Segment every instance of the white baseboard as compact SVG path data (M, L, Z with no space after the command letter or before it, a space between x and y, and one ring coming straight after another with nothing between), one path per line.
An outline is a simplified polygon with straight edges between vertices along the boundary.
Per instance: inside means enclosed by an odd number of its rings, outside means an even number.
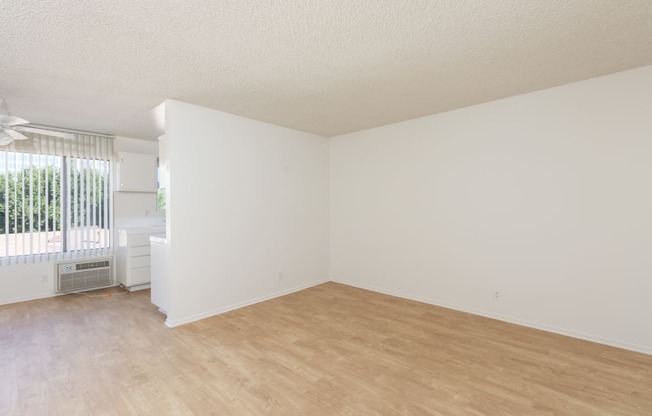
M0 300L0 305L4 305L22 302L24 302L42 299L49 298L62 295L62 293L49 292L49 293L37 294L33 295L18 297Z
M31 295L0 300L0 306L10 304L30 301L42 299L55 297L69 294L74 292L49 292L47 293L37 294ZM97 290L104 289L118 286L117 282L112 284L105 286L83 290L78 292Z
M466 307L400 292L393 291L341 279L332 279L333 282L342 284L388 295L442 307L498 320L518 325L541 330L592 342L650 355L652 355L652 348L628 343L593 335L583 333L558 327L539 323L478 309Z
M263 296L246 301L231 305L214 309L203 313L190 316L190 317L172 320L168 318L165 322L165 325L172 328L192 322L214 316L234 310L269 300L296 292L328 282L328 279L321 280L298 286L288 289L282 291L274 292L268 295Z

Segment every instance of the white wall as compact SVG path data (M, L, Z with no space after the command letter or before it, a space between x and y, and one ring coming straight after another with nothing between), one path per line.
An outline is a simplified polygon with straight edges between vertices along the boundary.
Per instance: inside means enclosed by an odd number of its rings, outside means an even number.
M0 267L0 305L2 304L53 296L55 287L54 280L54 262L40 262L36 263L20 264ZM156 195L140 193L114 193L114 218L116 222L138 216L144 216L147 212L156 216ZM116 137L114 141L114 153L123 151L147 154L158 154L158 141L147 141L121 137Z
M54 266L52 262L43 262L41 263L34 263L0 266L0 305L4 304L53 296L54 294Z
M166 120L167 164L170 174L167 192L167 219L172 287L172 297L167 324L172 326L315 284L328 278L328 142L325 138L175 101L167 101L165 112Z
M333 138L330 144L331 236L331 278L360 286L652 353L652 66ZM500 291L502 300L493 300L494 290Z

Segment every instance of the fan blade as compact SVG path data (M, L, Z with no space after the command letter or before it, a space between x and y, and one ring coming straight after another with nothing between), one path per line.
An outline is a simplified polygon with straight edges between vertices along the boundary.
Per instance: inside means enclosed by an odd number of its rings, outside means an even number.
M10 144L14 141L13 138L9 134L2 130L0 130L0 146L5 146Z
M28 121L18 117L6 115L7 116L0 115L0 123L1 125L10 126L16 126L29 123Z
M29 138L21 133L11 128L6 128L5 127L4 132L8 134L15 140L28 140Z
M20 131L50 136L57 137L65 139L73 139L74 135L70 133L63 132L43 129L30 127L20 126L16 126L16 130Z

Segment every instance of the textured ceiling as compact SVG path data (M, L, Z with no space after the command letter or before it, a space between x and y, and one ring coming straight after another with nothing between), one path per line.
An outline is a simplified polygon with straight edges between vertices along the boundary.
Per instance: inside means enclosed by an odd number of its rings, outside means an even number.
M488 1L466 0L137 0L88 1L82 0L1 0L0 9L0 95L6 98L15 114L41 124L110 133L120 132L138 136L152 135L146 128L131 123L168 97L296 129L330 136L426 115L641 66L652 64L652 0L498 0Z

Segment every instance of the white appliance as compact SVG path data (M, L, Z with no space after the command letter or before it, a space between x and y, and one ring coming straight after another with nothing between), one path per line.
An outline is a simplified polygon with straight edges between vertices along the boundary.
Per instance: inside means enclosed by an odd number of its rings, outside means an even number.
M118 240L116 262L117 281L131 291L149 288L150 283L151 267L150 244L149 239L151 235L160 234L166 230L161 226L151 226L149 227L136 227L122 228L118 230Z
M113 284L113 279L111 267L111 258L95 258L88 260L81 260L73 262L62 262L56 264L56 288L57 292L61 292L85 290L107 286Z
M171 289L170 288L169 273L168 269L167 240L164 234L154 235L150 237L151 251L151 302L158 307L161 312L167 314L169 306Z

